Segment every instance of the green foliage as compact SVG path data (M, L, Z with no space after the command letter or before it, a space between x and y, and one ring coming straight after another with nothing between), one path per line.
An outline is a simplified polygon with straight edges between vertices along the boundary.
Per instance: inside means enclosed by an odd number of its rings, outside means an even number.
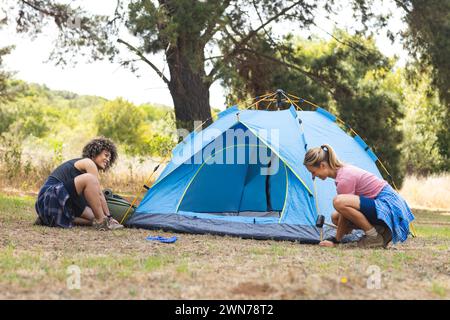
M253 52L242 53L239 57L238 70L225 73L225 84L230 85L231 96L239 94L241 87L234 87L247 82L247 90L255 96L280 88L313 102L337 114L358 133L377 153L394 178L395 182L400 185L404 175L399 147L402 140L399 124L403 116L400 109L400 94L382 85L394 63L383 56L376 47L373 39L356 35L352 36L341 30L334 30L333 39L326 41L315 37L309 40L288 36L281 47L274 48L262 38L257 48L263 48L265 59L256 60ZM264 68L264 77L259 77L260 67ZM312 109L308 104L302 104L301 108ZM234 66L234 61L228 68L232 70Z
M8 90L15 93L15 100L0 104L0 177L12 182L19 181L21 188L35 187L34 183L42 183L54 167L69 157L78 157L84 144L99 133L113 138L121 151L144 159L149 156L163 156L170 153L175 144L173 134L175 126L173 109L163 106L153 106L149 104L137 106L120 98L112 101L92 96L81 96L67 91L54 91L44 86L31 84L16 80L8 80Z
M414 81L410 80L411 74L411 69L407 71L397 72L387 84L392 87L397 87L402 93L402 107L405 114L405 118L402 124L402 129L405 137L401 147L407 172L422 175L450 170L449 159L441 150L440 142L443 141L439 135L443 132L448 132L448 124L445 124L445 105L440 102L438 93L430 84L431 80L429 72L419 72L415 68L414 77Z
M164 157L170 154L171 150L175 147L176 143L172 137L166 135L162 135L158 133L151 133L144 135L140 136L140 138L135 144L125 145L125 151L130 154L142 157L147 155L158 156Z
M0 104L0 135L4 132L8 131L11 125L15 121L16 117L15 113L9 108L5 105Z
M309 40L286 37L284 45L276 50L267 42L254 44L260 54L264 54L266 59L258 59L253 52L242 53L236 61L232 62L224 73L224 84L230 92L229 100L233 101L270 92L277 88L282 88L286 91L300 96L336 113L365 139L384 163L399 186L405 173L426 174L449 170L450 135L445 103L440 101L438 91L432 87L432 74L429 69L415 65L393 72L393 62L382 55L376 47L372 39L349 35L337 30L333 35L334 39L329 41L313 38ZM305 109L311 109L309 105L304 103L300 106Z
M10 131L15 132L17 136L22 139L28 136L43 137L49 130L49 124L46 119L43 110L42 106L30 104L26 103L25 105L17 105L16 118L14 122L10 127Z
M450 62L448 58L450 54L450 1L434 0L409 0L405 1L396 1L397 5L405 10L405 21L409 27L403 33L404 43L406 47L415 58L416 62L414 67L420 73L426 73L431 75L431 80L430 85L437 90L441 104L445 105L445 109L440 113L442 125L436 134L437 138L436 144L440 153L444 158L442 166L445 170L450 170L450 133L448 129L450 125L450 72Z
M244 48L257 33L254 29L253 17L256 9L260 20L258 30L280 20L297 22L301 26L311 25L314 20L314 9L321 5L327 13L331 11L331 4L292 0L216 1L169 0L165 1L137 0L131 1L118 1L113 17L92 14L79 7L58 1L31 0L15 5L11 3L9 11L14 12L8 18L8 23L16 25L16 30L33 35L39 34L46 22L55 22L59 32L51 58L58 64L65 64L69 61L74 61L76 53L94 60L108 58L112 61L118 57L118 43L137 55L137 59L119 60L123 66L127 66L134 70L138 69L134 61L143 61L158 73L169 89L173 98L178 126L193 130L193 122L197 120L208 121L211 115L209 103L209 89L212 83L218 79L222 65ZM170 80L146 57L144 53L158 53L163 52L170 70ZM232 46L222 46L223 60L206 57L212 53L214 45L225 39ZM137 38L132 46L122 39L117 39L120 33L125 28ZM79 26L74 29L72 25L74 16L79 19ZM20 12L16 17L15 12Z
M64 160L63 157L63 142L59 140L55 139L48 139L50 145L52 150L53 150L53 157L52 162L56 165L60 164Z
M11 100L14 96L11 90L9 85L11 74L3 70L3 64L2 66L4 56L10 53L12 47L6 47L4 48L0 48L0 136L4 132L8 130L10 125L14 122L14 115L5 104L7 102ZM2 24L0 21L0 28Z
M443 116L441 123L443 123L440 127L439 131L437 133L437 139L438 137L437 143L439 150L441 154L444 158L444 162L442 168L445 171L450 171L450 129L449 131L450 125L450 110L447 109L446 111L442 112Z
M11 76L11 73L4 71L2 66L3 60L3 56L9 54L12 48L13 47L7 47L3 48L0 48L0 104L9 101L13 98L13 94L9 89L8 85L8 81Z
M66 127L74 128L81 119L80 109L92 107L104 100L99 98L86 96L80 97L78 95L60 91L52 91L46 87L34 84L28 84L22 81L12 80L8 82L8 90L15 93L15 99L0 106L0 133L8 131L14 133L17 139L22 140L32 136L40 138L44 138L51 133L59 134L61 128Z
M124 149L126 153L139 156L154 155L165 156L174 146L174 140L170 133L164 132L157 126L152 129L152 124L156 124L160 121L164 121L167 117L173 116L173 111L165 107L155 107L148 104L137 106L120 98L106 103L97 111L95 118L95 122L98 128L98 134L106 136L124 145Z
M144 123L145 114L142 109L137 108L134 104L119 98L106 103L100 108L98 110L95 116L95 120L98 130L98 134L108 137L118 142L126 144L132 144L140 138L138 133Z
M8 132L3 134L0 139L1 145L2 146L1 155L0 159L3 165L3 173L9 180L15 177L21 172L22 156L22 150L21 146L20 141L16 139L14 135Z
M361 135L368 145L372 147L374 151L391 174L394 181L399 187L402 184L405 173L401 156L401 151L399 146L404 136L398 127L403 115L400 111L400 104L398 99L392 93L384 91L377 82L367 82L360 85L356 94L350 97L340 98L337 102L337 106L339 113L343 120ZM381 172L388 181L392 182L382 169Z
M405 174L399 147L403 137L399 127L403 115L400 109L400 96L390 88L383 86L383 82L390 73L393 67L393 62L386 58L377 48L373 39L359 36L351 36L338 29L334 34L335 40L330 41L324 53L313 66L312 70L321 75L325 82L331 88L337 111L341 118L357 132L375 152L389 171L397 185L401 185ZM384 177L389 181L388 176Z
M139 106L144 112L146 121L150 122L157 121L161 119L164 119L169 116L170 117L174 115L173 111L174 110L164 106L159 106L148 104L143 104Z
M15 46L7 46L9 47L4 47L0 48L0 106L2 105L1 104L12 99L14 95L9 89L8 83L11 77L11 73L4 70L3 69L3 57L7 55L11 52L14 47ZM0 21L0 28L6 23L5 19L4 19ZM0 112L0 121L2 121L1 114ZM0 124L0 134L1 132L1 122Z
M284 50L282 41L276 38L270 28L278 21L292 21L302 30L319 23L317 17L337 14L343 5L337 1L257 0L214 1L171 0L161 1L144 0L118 1L112 17L89 13L80 7L60 1L29 0L10 3L5 21L15 26L18 32L26 32L33 36L42 32L44 25L50 21L55 23L59 31L58 38L51 56L57 64L65 64L76 59L77 54L94 60L108 58L113 61L118 55L117 35L126 27L137 39L138 46L134 47L122 40L118 42L137 55L137 60L142 60L161 76L155 65L145 57L144 53L164 53L170 70L171 80L161 77L170 89L176 109L177 123L189 123L195 120L205 120L210 116L209 99L209 88L231 64L239 69L239 77L245 79L246 63L250 63L253 76L247 79L256 78L256 74L262 74L261 83L270 80L267 76L270 64L263 60L263 55L267 54L283 62L286 51L292 57L305 58L314 56ZM403 9L403 18L409 29L399 34L407 47L427 66L432 66L432 85L439 90L441 101L448 106L450 84L448 55L450 47L449 33L450 23L450 2L439 0L390 1ZM347 37L342 38L353 50L340 50L338 45L336 54L323 53L322 58L302 61L309 67L303 70L305 90L320 103L329 100L328 94L319 89L306 78L330 88L347 90L355 83L347 80L354 78L353 71L358 72L365 63L371 69L377 62L384 63L376 50L365 50L368 43L360 44ZM348 5L352 10L353 15L346 18L353 19L352 27L357 33L374 34L379 28L388 26L389 14L384 14L382 8L386 4L380 0L351 0ZM448 141L449 135L448 130L442 130L438 135L441 152L449 154ZM136 70L136 65L128 59L121 64ZM241 87L238 82L233 84L235 89L249 86L244 80ZM289 63L302 69L303 65L291 59ZM212 54L218 43L220 51L219 55ZM73 27L74 17L78 18L79 26ZM279 57L273 53L281 48L283 52ZM445 115L447 124L450 120L450 114L448 110ZM360 61L360 66L354 67L351 63ZM387 31L391 37L396 38L392 31ZM254 82L251 87L256 90L258 86ZM246 54L249 59L240 60ZM260 41L258 35L266 40ZM327 73L324 79L322 71ZM348 61L348 66L341 61Z
M420 65L426 68L431 67L432 84L438 89L441 100L450 109L450 75L448 71L450 68L450 62L448 58L450 51L450 1L434 0L408 0L401 2L397 1L396 4L405 10L405 20L408 25L408 29L403 34L406 46L413 55L420 61Z

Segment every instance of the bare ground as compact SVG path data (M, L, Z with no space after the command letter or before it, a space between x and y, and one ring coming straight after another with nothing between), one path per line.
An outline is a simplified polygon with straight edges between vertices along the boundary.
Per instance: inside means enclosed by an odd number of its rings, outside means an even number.
M448 299L450 295L450 217L448 212L416 210L418 237L409 239L406 243L394 246L388 249L366 250L357 249L354 245L336 248L322 248L315 245L304 245L293 242L250 240L209 235L176 234L159 231L128 229L111 232L99 232L89 228L78 227L68 230L31 225L35 217L32 197L0 194L0 298L5 299ZM66 271L71 264L80 267L80 289L69 289L67 281L73 278ZM146 241L147 235L178 236L178 241L173 244Z

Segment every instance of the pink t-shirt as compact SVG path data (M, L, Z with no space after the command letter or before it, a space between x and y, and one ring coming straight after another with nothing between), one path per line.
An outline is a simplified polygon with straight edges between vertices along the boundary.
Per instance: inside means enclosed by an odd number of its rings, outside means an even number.
M368 198L374 199L388 183L384 180L379 178L373 174L357 167L350 165L345 165L342 167L337 169L337 173L335 181L338 194L350 194L367 197Z

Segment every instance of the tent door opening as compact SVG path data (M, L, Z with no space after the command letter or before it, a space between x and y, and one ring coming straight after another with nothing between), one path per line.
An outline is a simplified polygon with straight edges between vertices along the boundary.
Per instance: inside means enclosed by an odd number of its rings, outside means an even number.
M207 159L201 164L186 190L184 195L179 204L178 211L183 211L205 213L216 215L221 215L255 217L280 217L285 203L287 190L287 169L285 164L268 148L263 143L259 142L255 144L249 143L242 144L236 143L215 151L213 156Z

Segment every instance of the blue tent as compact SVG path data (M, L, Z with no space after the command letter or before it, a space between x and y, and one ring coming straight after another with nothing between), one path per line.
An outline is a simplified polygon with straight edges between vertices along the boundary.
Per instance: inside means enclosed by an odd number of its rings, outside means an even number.
M335 116L320 107L315 111L296 111L292 105L290 109L279 111L241 110L236 107L229 108L219 114L217 120L203 131L190 133L173 151L171 160L145 196L131 218L127 222L127 226L151 229L161 229L192 233L204 233L239 236L244 238L294 240L306 243L317 243L321 237L315 225L317 215L322 214L329 223L333 211L332 200L336 193L334 180L314 180L303 164L304 155L307 149L327 143L333 147L343 162L356 165L381 177L375 162L377 158L359 136L351 137L337 124ZM334 229L324 229L326 237L334 234Z

